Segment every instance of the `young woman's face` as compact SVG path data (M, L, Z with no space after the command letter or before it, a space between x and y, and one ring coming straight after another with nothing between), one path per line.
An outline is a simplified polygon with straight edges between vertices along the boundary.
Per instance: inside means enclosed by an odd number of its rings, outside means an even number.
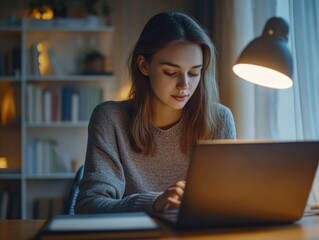
M203 63L203 55L202 50L199 45L191 43L179 43L174 45L168 46L160 50L152 57L151 62L147 63L143 57L139 59L140 63L139 65L141 70L144 75L148 75L149 77L150 84L155 96L155 106L163 109L167 108L175 110L179 110L182 109L192 96L197 87L201 77L201 71Z

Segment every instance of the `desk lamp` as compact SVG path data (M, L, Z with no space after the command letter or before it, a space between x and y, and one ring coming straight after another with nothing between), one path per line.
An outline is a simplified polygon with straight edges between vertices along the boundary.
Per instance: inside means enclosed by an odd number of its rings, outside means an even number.
M262 35L250 42L240 55L236 63L233 67L233 71L240 77L245 80L252 82L256 84L271 88L284 89L291 87L293 85L292 76L293 67L291 54L288 48L287 41L288 43L288 35L289 27L287 22L283 18L275 17L271 17L267 22L264 28Z

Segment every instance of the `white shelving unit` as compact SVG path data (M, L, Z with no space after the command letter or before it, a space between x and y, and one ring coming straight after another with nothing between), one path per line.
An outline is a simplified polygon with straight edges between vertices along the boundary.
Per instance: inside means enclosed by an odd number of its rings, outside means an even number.
M103 90L102 100L109 100L114 98L113 94L116 86L115 78L112 73L113 65L112 42L114 27L90 25L82 19L62 19L46 21L23 19L20 26L0 26L0 51L8 51L18 46L21 50L21 69L10 74L4 74L0 72L0 105L4 98L6 86L15 86L15 99L17 117L14 123L6 124L0 123L0 157L6 157L8 162L8 170L0 170L0 190L12 185L19 194L19 217L23 219L33 219L33 212L34 202L40 198L66 197L74 176L72 169L72 164L80 165L84 163L86 149L88 120L62 121L61 119L47 122L43 121L29 121L29 112L28 93L27 89L30 84L40 88L52 88L59 89L67 85L79 91L85 88L99 88ZM64 166L64 170L47 173L30 173L30 167L34 162L30 153L30 139L42 139L50 141L54 141L61 155L59 160ZM96 50L106 56L105 69L108 74L104 75L83 75L83 59L86 53ZM43 42L48 50L54 52L54 60L50 54L51 64L47 71L39 74L35 74L32 57L32 48L36 42Z

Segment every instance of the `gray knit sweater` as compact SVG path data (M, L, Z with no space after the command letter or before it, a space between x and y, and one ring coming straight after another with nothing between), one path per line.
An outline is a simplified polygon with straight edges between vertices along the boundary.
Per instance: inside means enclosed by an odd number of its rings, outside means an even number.
M97 106L92 114L88 131L88 141L85 165L84 177L80 185L80 191L77 200L75 209L76 213L98 213L132 211L152 211L153 203L156 197L170 186L180 180L185 180L190 159L189 157L182 153L179 144L183 127L182 121L167 130L163 130L153 125L154 140L156 145L156 152L155 156L146 156L136 153L130 145L129 136L130 102L126 101L117 102L109 101L101 104ZM218 139L234 139L236 136L235 126L232 114L230 110L224 106L218 104L219 122L216 137Z

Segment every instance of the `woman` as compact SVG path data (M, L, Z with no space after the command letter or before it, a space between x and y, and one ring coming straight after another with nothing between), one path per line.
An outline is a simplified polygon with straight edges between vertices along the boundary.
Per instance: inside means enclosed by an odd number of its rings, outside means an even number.
M129 211L148 211L160 212L170 209L178 208L184 191L186 174L189 164L192 145L200 139L232 139L236 137L235 126L232 114L229 109L219 103L218 87L215 78L215 52L214 47L210 39L203 29L190 17L185 14L176 12L165 12L153 16L145 26L131 54L129 61L129 68L132 80L132 86L129 100L116 102L108 101L97 106L93 112L90 120L88 142L84 177L81 183L76 208L76 213L97 213Z

